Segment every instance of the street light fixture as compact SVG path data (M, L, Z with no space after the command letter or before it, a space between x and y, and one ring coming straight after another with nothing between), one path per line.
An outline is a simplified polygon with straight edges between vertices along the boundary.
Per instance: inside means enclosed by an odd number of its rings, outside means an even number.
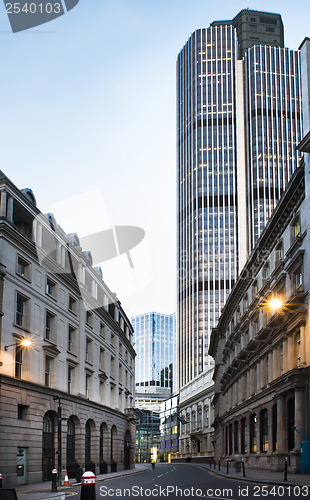
M8 348L12 346L18 345L20 347L25 347L23 348L30 347L32 343L32 341L31 340L25 337L23 338L22 338L18 341L13 344L7 345L4 348L5 351L8 351Z

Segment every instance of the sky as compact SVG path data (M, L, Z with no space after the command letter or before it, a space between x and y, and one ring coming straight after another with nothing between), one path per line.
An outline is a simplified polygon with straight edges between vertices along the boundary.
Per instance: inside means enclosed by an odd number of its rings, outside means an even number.
M172 313L176 310L176 63L177 55L193 31L201 27L208 27L213 20L231 19L243 8L281 13L285 29L285 46L296 50L306 35L310 36L310 0L282 1L273 0L217 2L206 0L81 0L77 6L65 15L44 25L18 33L12 33L3 3L0 1L0 34L1 54L0 105L1 111L0 130L0 169L20 188L30 187L36 196L38 207L44 213L53 212L60 226L68 233L75 232L83 236L115 226L138 226L145 230L145 239L130 252L133 268L127 255L120 255L103 264L104 280L117 295L129 317L149 311Z

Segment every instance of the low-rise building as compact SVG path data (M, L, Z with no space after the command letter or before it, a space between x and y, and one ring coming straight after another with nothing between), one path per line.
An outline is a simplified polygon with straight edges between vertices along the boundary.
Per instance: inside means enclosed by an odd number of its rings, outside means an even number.
M0 391L0 468L4 485L32 483L51 479L51 469L57 466L62 477L66 470L72 478L80 468L91 469L98 473L113 469L130 468L134 466L134 372L135 352L132 345L133 328L116 296L103 281L100 267L93 267L91 252L82 250L77 234L66 235L51 214L43 215L37 207L35 197L30 189L20 191L1 171L0 176L0 259L1 263L0 298L0 342L1 346ZM31 344L27 347L23 346L25 340Z

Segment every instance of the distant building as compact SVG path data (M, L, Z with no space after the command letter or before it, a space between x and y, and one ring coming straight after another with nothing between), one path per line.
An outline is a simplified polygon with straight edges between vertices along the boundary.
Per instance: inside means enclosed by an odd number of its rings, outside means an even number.
M92 267L91 253L82 251L76 234L66 235L51 214L43 215L37 207L35 197L30 189L20 190L0 171L0 263L0 345L1 349L0 374L0 468L5 486L51 480L51 469L60 467L62 477L67 470L69 477L75 477L78 468L92 469L97 473L115 469L134 467L134 370L135 352L132 345L133 329L120 303L102 279L101 269ZM57 430L59 422L61 430L61 455ZM32 342L29 347L21 347L25 339Z
M131 318L132 325L134 329L134 337L136 356L135 380L136 382L136 394L138 398L148 397L150 394L161 399L172 394L174 385L176 358L176 343L175 314L170 315L152 312L143 314Z
M137 417L136 428L136 462L150 461L151 455L154 456L155 450L157 455L160 444L160 429L159 431L161 401L167 399L172 393L175 382L176 360L176 343L175 314L171 315L152 312L130 318L134 329L134 336L136 355L136 392L135 396Z
M179 448L179 426L181 421L185 422L179 414L179 410L178 406L179 402L179 395L174 395L161 403L160 422L160 448L159 452L160 460L165 461L170 461L178 456Z
M305 154L300 165L293 175L259 239L222 311L217 327L213 330L209 352L215 359L214 379L215 383L214 407L215 449L216 458L226 458L235 453L241 454L247 464L252 467L275 470L284 470L285 460L288 456L288 470L292 472L310 472L303 469L302 441L310 439L309 400L310 372L310 322L309 318L310 272L310 223L309 219L310 181L310 39L306 38L301 46L303 105L303 113L305 136L297 148Z

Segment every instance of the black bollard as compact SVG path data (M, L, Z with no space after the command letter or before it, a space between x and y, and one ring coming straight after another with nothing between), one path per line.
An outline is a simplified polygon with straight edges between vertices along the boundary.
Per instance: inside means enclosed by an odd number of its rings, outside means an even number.
M216 461L214 456L214 470L216 467Z
M227 458L227 475L229 472L229 461Z
M0 474L0 488L2 488L2 474Z
M287 481L287 475L288 463L288 459L286 456L285 461L285 466L284 477L284 481Z
M80 500L96 500L96 491L95 487L96 483L96 481L95 483L96 477L93 472L89 471L87 471L82 475L81 480L82 483Z
M244 459L242 459L242 467L243 477L246 477L245 472L245 468Z
M52 471L52 484L51 491L53 492L57 492L57 471L58 470L54 469Z
M220 457L218 460L218 469L220 472Z

